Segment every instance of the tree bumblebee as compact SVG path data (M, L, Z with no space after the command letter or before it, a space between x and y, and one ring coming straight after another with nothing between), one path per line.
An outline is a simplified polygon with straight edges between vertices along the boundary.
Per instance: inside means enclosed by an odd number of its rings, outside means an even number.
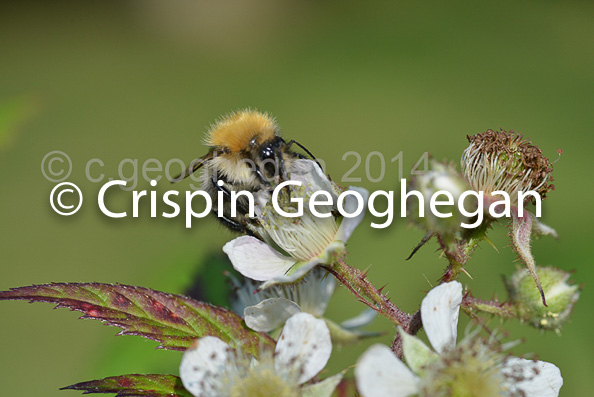
M291 150L292 145L297 145L315 161L315 158L305 147L293 140L286 142L279 134L280 130L275 120L270 115L253 110L246 109L234 112L222 117L212 125L206 135L205 144L210 148L207 154L194 160L188 167L184 173L173 179L173 183L186 178L201 168L205 168L200 176L202 190L208 193L213 199L212 211L225 226L234 231L257 235L257 226L253 224L254 220L248 216L249 203L247 197L241 196L236 198L237 208L235 217L231 213L231 192L247 191L253 193L266 189L270 190L289 178L287 173L295 159L304 158L304 156ZM217 197L218 192L223 192L223 210L219 211Z

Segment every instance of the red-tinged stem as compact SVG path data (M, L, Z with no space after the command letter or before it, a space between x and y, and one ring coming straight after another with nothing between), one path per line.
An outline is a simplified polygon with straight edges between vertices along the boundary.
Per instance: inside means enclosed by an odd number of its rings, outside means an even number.
M413 315L406 328L404 326L403 329L404 331L411 335L415 335L419 332L422 327L421 313L420 310ZM403 358L403 351L402 338L400 333L398 333L395 338L391 348L394 353L401 359Z
M511 318L516 315L509 309L509 304L505 302L498 302L497 300L493 300L487 301L473 297L471 293L469 292L463 297L462 301L461 306L464 311L470 314L474 314L477 312L482 312L491 314L499 316L503 318Z
M352 267L340 260L330 266L324 267L356 296L368 306L387 318L396 326L401 326L406 329L409 325L413 316L401 310L393 303L379 290L368 281L365 275L359 270Z

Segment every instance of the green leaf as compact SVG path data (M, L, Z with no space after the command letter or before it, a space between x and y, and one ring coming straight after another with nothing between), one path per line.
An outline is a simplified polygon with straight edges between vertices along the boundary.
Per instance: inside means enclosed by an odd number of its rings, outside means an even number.
M193 397L183 386L179 377L171 375L147 375L131 374L104 378L104 379L78 383L73 385L62 388L61 390L79 390L85 392L82 394L105 393L117 393L116 397L132 396L155 397Z
M94 319L102 321L109 325L120 327L122 331L118 334L141 336L159 342L159 348L177 350L184 350L190 347L195 339L205 336L216 336L234 348L240 348L257 358L261 347L274 347L274 342L268 335L248 329L241 318L229 310L185 297L144 288L115 284L87 283L53 283L51 284L14 288L9 291L0 291L0 300L27 300L31 302L43 302L58 303L57 307L65 307L84 313L81 319Z

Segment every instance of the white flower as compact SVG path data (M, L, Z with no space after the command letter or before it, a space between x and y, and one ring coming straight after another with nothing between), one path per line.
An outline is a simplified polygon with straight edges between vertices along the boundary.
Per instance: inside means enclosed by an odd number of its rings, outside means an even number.
M563 380L557 367L550 363L506 356L490 346L488 342L469 336L456 345L458 315L462 296L462 286L458 281L443 284L431 290L423 300L421 308L422 321L428 338L437 353L431 350L421 340L402 331L404 357L408 366L398 359L386 345L373 345L360 358L355 371L358 390L365 396L370 397L392 396L396 397L415 396L506 396L541 397L558 396Z
M336 288L336 280L324 269L317 267L308 272L302 280L294 284L287 284L275 285L269 288L261 290L258 282L247 278L242 285L238 280L231 278L234 285L234 293L231 298L231 306L236 313L243 317L248 327L259 332L270 332L282 326L288 318L299 312L309 313L319 318L324 315L330 298ZM377 314L374 310L366 309L358 316L347 320L338 325L324 318L332 333L332 340L336 343L345 343L355 341L361 337L377 335L374 333L364 332L357 330L375 319Z
M223 250L229 257L235 269L246 277L260 281L266 281L261 288L265 288L280 283L291 283L300 279L316 265L325 264L331 265L335 260L344 256L345 244L364 216L365 210L355 217L336 218L333 214L327 217L316 216L309 211L309 200L315 192L324 191L329 193L336 204L338 188L327 178L315 162L308 160L295 160L290 173L290 180L302 182L303 186L291 186L290 194L292 198L304 198L303 217L285 217L275 211L271 203L268 192L264 191L258 194L256 198L260 205L257 209L257 216L262 228L261 234L266 243L252 236L242 236L231 241L224 246ZM353 213L358 205L357 199L351 194L345 196L344 208L347 213ZM285 196L285 201L279 203L285 212L295 211L294 205ZM363 198L365 204L369 193L363 188L350 188ZM315 207L319 213L331 213L334 207L330 205L323 206L319 205Z
M233 350L221 340L215 337L208 336L199 339L194 346L185 352L180 367L180 374L183 385L195 397L234 397L247 396L254 397L263 396L296 397L304 395L311 396L330 397L342 375L336 375L316 384L302 385L309 381L324 368L330 356L332 348L329 331L324 322L306 313L299 313L288 320L278 341L274 353L263 353L258 361L240 354Z
M231 304L234 311L245 319L247 325L252 329L259 331L268 332L281 326L290 317L299 312L304 312L319 317L323 315L336 286L336 280L321 268L315 268L306 275L299 283L288 285L276 285L264 290L259 289L260 283L246 278L241 285L237 279L232 279L234 286L234 293L231 298Z

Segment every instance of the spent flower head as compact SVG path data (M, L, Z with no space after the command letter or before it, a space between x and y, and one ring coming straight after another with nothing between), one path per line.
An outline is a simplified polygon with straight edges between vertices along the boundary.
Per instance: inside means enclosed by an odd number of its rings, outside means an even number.
M507 194L511 208L507 208L501 213L513 219L510 224L512 244L520 259L524 262L540 293L542 304L546 307L546 298L537 274L535 270L536 264L530 248L530 239L533 234L548 234L556 236L556 232L551 228L540 223L535 216L528 211L522 212L524 203L535 198L526 192L533 191L544 199L549 191L554 189L552 174L553 170L552 165L548 158L543 155L541 150L520 134L510 131L499 131L489 130L473 136L467 136L470 144L463 153L461 160L461 164L463 175L474 190L483 192L485 208L489 208L494 203L495 211L499 212L500 204L494 197L502 196L501 191ZM518 202L520 192L524 195L523 203Z
M361 356L355 371L357 385L363 396L384 397L426 396L449 397L529 396L540 397L557 396L563 383L559 369L552 364L540 361L533 361L504 355L497 346L490 341L486 341L471 334L456 345L458 315L462 297L462 285L455 281L441 285L431 290L423 300L421 308L422 321L428 338L433 347L434 352L419 339L400 330L403 341L403 353L408 366L398 359L388 347L383 345L373 345Z
M530 190L537 192L542 198L546 197L547 192L553 189L552 166L548 158L543 155L541 150L520 134L510 131L502 131L486 130L488 131L472 136L467 136L470 144L463 153L461 163L463 175L475 191L483 191L486 196L496 191L503 191L509 194L512 203L517 204L518 191L524 193Z

